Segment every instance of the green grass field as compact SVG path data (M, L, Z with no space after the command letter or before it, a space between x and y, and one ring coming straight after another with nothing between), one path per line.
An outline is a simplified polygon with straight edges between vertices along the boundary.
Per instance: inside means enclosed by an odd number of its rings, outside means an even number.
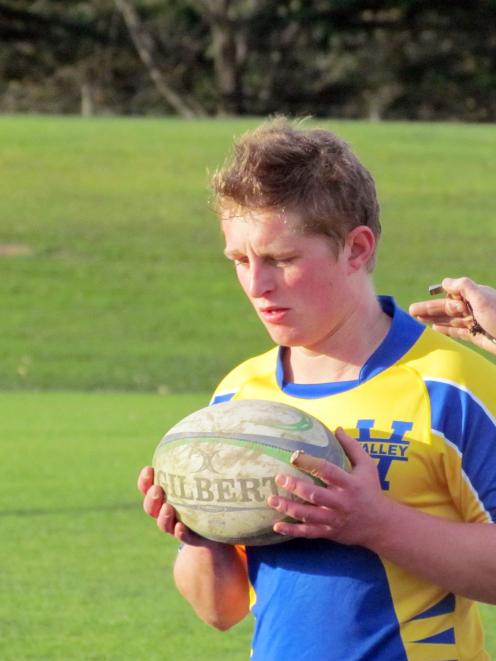
M171 392L208 391L234 363L268 346L265 334L241 297L223 257L217 223L209 208L208 175L222 160L233 136L256 122L104 119L89 121L72 118L5 118L0 118L1 169L0 194L0 252L15 251L12 256L0 257L0 299L2 303L0 388L56 388L133 390ZM402 305L426 295L426 287L446 274L471 274L486 281L493 281L496 202L494 193L496 134L492 126L342 123L327 123L349 140L375 175L382 203L384 232L377 272L378 291L395 295Z
M135 483L138 469L149 460L162 432L186 413L206 403L216 381L234 363L268 346L267 339L239 293L228 264L223 260L216 221L209 208L208 173L222 160L233 136L257 121L206 121L1 117L0 122L0 309L0 389L2 476L0 483L0 659L8 661L87 659L235 660L249 657L250 621L222 635L205 627L174 591L169 570L177 548L143 514ZM467 274L493 284L496 230L495 161L496 135L493 126L327 122L350 142L375 175L382 202L384 231L376 277L378 291L393 294L403 305L425 296L427 286L447 275ZM484 606L490 652L496 659L496 609Z
M153 450L165 430L186 413L205 403L205 395L158 396L149 394L1 393L2 429L2 480L0 484L0 594L0 660L9 661L31 659L58 660L189 660L246 659L250 643L250 621L222 635L201 623L173 588L170 569L178 545L157 530L153 521L142 513L140 496L135 486L138 469L150 460Z

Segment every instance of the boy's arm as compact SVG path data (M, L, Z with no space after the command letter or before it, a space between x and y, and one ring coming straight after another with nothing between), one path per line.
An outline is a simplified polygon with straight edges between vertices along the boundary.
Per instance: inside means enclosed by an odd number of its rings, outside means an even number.
M174 578L179 592L192 606L199 617L208 624L220 630L226 630L243 619L249 611L249 590L246 563L240 552L232 545L211 542L200 546L184 545L179 552L174 567Z
M201 619L211 626L221 630L228 629L245 617L249 610L249 587L246 560L242 553L234 546L210 541L194 533L176 519L174 508L166 500L165 493L158 485L154 485L154 476L153 467L147 466L141 472L138 479L138 487L144 495L144 511L155 519L160 530L176 537L182 544L174 566L174 580L179 591L190 604Z

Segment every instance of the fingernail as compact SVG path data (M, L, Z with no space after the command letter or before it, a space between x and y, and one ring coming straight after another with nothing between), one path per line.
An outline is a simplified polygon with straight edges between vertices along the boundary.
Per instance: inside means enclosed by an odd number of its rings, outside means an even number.
M300 456L304 454L304 451L302 450L297 450L291 454L290 461L291 464L297 464L300 458Z
M299 452L292 455L291 460L292 464L301 469L307 472L314 474L318 473L321 469L325 462L323 459L314 457L305 453Z
M276 533L283 536L286 536L287 534L284 529L280 529L278 525L276 523L273 528Z

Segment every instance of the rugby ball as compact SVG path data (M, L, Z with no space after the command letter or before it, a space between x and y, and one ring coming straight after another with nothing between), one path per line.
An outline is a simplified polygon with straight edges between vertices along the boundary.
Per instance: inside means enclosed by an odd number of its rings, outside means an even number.
M211 540L232 544L261 545L283 542L289 538L273 532L273 524L285 517L266 505L267 497L273 494L293 497L274 483L276 474L282 472L295 475L304 480L320 483L318 479L300 471L290 463L291 454L299 449L349 470L349 462L340 444L326 427L311 415L291 406L267 400L234 400L200 409L184 418L168 431L159 443L153 458L156 482L164 489L168 501L175 508L178 519L195 532Z

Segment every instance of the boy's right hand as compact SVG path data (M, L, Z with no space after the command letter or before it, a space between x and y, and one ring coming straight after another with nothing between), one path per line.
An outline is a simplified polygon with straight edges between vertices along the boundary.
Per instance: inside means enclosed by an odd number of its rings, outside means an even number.
M207 546L216 545L216 542L211 542L193 532L177 519L175 510L171 504L167 502L167 498L163 489L158 485L154 483L154 470L152 466L146 466L141 471L138 477L138 488L144 496L143 508L146 513L155 519L159 529L168 534L175 536L181 542L193 546Z

